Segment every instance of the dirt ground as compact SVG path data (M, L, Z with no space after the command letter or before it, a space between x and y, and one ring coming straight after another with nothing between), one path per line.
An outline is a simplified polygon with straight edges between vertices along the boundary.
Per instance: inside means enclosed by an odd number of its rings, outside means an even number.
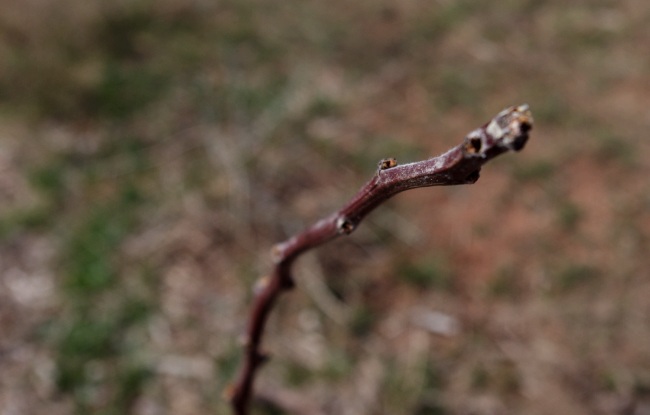
M115 2L0 0L0 414L230 414L221 393L233 379L241 358L240 345L255 282L270 269L269 248L343 205L374 172L380 158L395 157L400 164L441 154L506 106L528 103L536 120L529 143L521 153L504 155L486 164L476 185L419 189L400 194L372 213L354 233L301 257L295 269L297 288L283 297L272 315L264 345L272 358L259 375L254 414L355 415L650 414L650 147L646 136L650 128L650 3L639 0L562 2L554 0L475 2L462 0L398 1L123 0Z

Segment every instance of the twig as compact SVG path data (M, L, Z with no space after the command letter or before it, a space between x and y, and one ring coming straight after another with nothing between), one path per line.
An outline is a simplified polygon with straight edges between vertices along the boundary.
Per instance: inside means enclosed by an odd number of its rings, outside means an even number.
M376 173L342 209L274 247L272 253L275 266L270 275L262 278L255 287L255 296L245 340L245 356L238 378L226 394L232 405L235 415L247 415L250 402L254 378L258 368L268 358L260 349L265 325L270 312L280 293L293 287L294 283L291 274L291 265L299 255L340 235L347 235L354 231L364 217L376 207L397 193L413 188L442 185L472 184L478 180L481 166L493 158L509 150L520 151L528 141L528 132L532 128L533 120L527 104L505 109L484 125L468 134L462 143L440 156L418 162L400 165L392 158L381 160Z

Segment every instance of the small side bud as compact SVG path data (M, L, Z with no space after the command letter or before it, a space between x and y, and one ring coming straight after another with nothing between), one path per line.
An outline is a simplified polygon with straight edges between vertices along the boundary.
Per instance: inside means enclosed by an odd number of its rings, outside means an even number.
M336 222L336 226L339 234L349 234L355 229L355 225L349 218L342 216L344 217L339 217Z
M479 129L474 131L467 135L464 145L465 151L466 154L477 155L484 157L483 150L485 138L485 134Z
M386 158L381 160L378 164L378 167L379 171L389 169L394 167L397 166L397 162L395 158Z
M271 259L274 263L278 263L282 260L283 252L283 248L282 244L275 244L271 249L270 253Z
M265 276L263 277L258 279L255 283L253 289L253 294L258 295L265 290L268 285L270 281L270 277L269 276Z

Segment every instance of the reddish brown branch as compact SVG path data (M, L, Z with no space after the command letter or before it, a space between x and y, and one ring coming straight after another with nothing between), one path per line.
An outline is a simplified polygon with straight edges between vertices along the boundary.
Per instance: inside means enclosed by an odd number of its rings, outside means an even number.
M280 293L293 287L293 282L290 272L292 263L299 255L340 235L351 233L368 213L395 194L412 188L442 185L472 184L478 180L481 166L491 159L508 150L520 151L528 140L528 132L532 128L533 120L527 105L505 109L483 126L468 134L462 143L440 156L414 163L397 165L394 159L385 159L380 162L376 173L342 209L273 248L274 267L270 275L261 279L257 286L245 341L245 356L238 378L227 394L236 415L246 415L251 398L254 377L259 366L266 360L266 356L260 351L261 341L268 316Z

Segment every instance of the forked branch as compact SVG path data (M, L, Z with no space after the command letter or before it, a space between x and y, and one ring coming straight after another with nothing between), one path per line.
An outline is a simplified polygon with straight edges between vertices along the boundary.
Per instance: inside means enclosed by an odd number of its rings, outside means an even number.
M238 378L226 394L236 415L246 415L250 404L254 379L259 366L268 358L260 350L266 321L273 306L280 293L295 286L290 272L292 264L299 255L340 235L347 235L354 231L364 217L376 207L397 193L413 188L442 185L472 184L478 180L481 166L493 158L509 150L518 151L524 147L533 124L533 119L527 104L505 109L484 125L468 134L462 143L437 157L418 162L400 165L392 158L381 160L375 174L346 205L337 212L319 221L302 232L275 246L272 251L274 266L270 274L259 281L255 289L255 296L245 338L245 356Z

